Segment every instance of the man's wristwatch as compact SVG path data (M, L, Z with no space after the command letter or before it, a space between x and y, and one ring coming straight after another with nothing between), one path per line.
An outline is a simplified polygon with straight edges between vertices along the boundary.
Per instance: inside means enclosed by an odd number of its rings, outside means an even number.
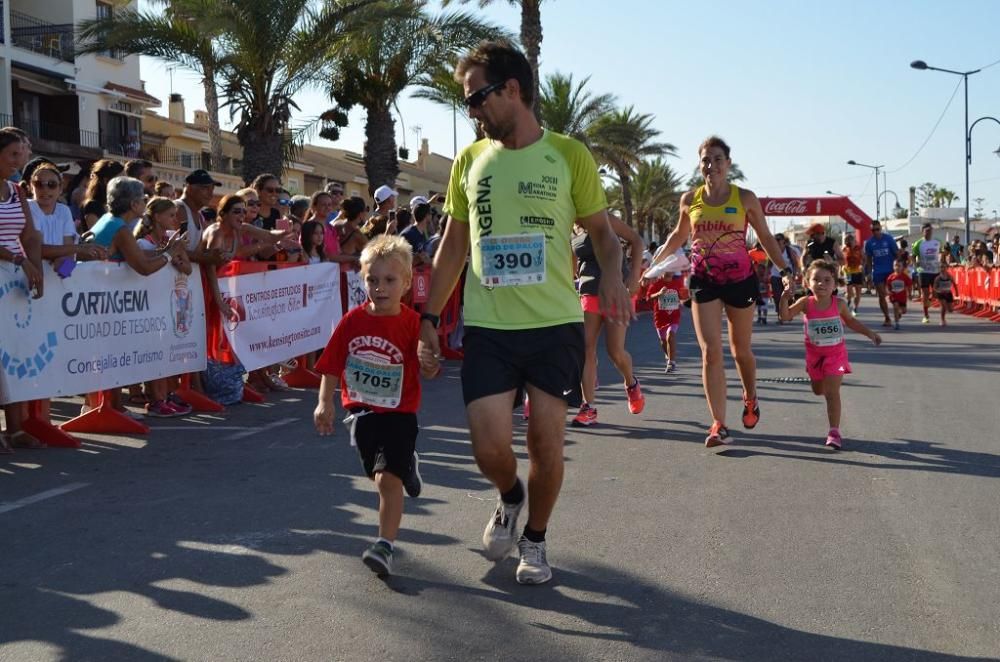
M440 315L435 315L427 312L421 313L420 320L423 321L425 320L430 322L435 329L440 327Z

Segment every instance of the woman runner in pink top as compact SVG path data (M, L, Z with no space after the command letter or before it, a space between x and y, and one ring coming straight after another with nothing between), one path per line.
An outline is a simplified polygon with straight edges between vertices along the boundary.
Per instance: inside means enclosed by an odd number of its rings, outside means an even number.
M877 347L881 342L881 337L862 323L851 314L846 302L833 294L837 284L838 265L822 259L812 261L806 272L806 283L813 294L802 297L789 306L794 288L788 288L791 278L786 275L787 284L779 303L779 317L785 321L789 321L802 312L804 321L806 356L806 368L815 394L825 396L830 429L824 445L834 450L839 450L843 444L839 428L841 416L840 388L844 375L851 373L844 333L845 326L870 338Z
M653 260L653 265L674 254L690 237L692 241L691 258L692 272L689 284L692 304L692 317L703 356L703 381L709 410L713 421L704 445L711 447L731 443L732 439L726 426L726 379L722 354L722 314L724 309L728 322L730 346L743 387L743 426L749 430L758 424L760 413L756 390L756 367L751 345L755 303L760 293L746 243L747 227L752 227L771 261L783 272L788 268L783 254L769 230L759 200L753 192L730 183L728 177L732 165L729 146L720 138L712 135L699 146L700 168L705 184L681 196L679 222Z

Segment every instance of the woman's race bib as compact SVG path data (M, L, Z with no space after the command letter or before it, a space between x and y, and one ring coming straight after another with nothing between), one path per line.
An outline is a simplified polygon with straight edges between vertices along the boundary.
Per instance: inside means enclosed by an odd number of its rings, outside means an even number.
M500 287L516 285L544 283L546 278L546 241L544 233L482 237L479 243L482 261L482 270L481 283L488 287Z
M677 290L669 289L658 297L658 305L660 310L671 312L677 310L680 305L680 299Z
M348 355L345 367L345 379L349 400L379 407L392 408L398 407L401 400L403 379L403 365L376 362L354 355Z
M842 320L838 317L829 318L811 319L807 321L807 330L809 339L812 344L820 347L837 345L843 342L844 337Z

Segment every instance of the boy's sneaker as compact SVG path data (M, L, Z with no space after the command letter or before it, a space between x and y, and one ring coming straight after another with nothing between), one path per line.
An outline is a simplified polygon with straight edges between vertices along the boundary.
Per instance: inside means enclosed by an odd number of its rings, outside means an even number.
M711 427L708 435L705 440L705 447L712 448L721 445L727 445L732 443L732 439L726 427L715 421Z
M929 324L929 317L925 316L922 319L922 324Z
M414 452L411 470L409 474L403 482L404 489L411 498L415 498L419 496L422 490L422 479L419 470L419 456L417 452Z
M645 402L638 379L635 379L635 383L631 386L626 388L626 392L628 400L628 407L631 414L638 414L642 412L644 408Z
M834 450L840 450L842 447L842 438L839 431L835 429L831 429L829 432L825 442L825 446Z
M676 371L676 363L673 361L668 361L666 367L665 372L668 373L672 373Z
M588 427L597 423L597 412L596 408L592 407L588 404L584 403L581 407L578 413L574 418L571 424L575 427Z
M495 561L502 560L510 554L516 542L515 531L517 527L517 520L526 500L522 500L520 504L506 504L498 497L496 509L489 521L483 533L483 543L486 557L490 560Z
M743 426L747 429L752 429L758 424L760 417L759 403L756 397L749 401L744 393L744 408L742 414L742 420Z
M362 555L362 560L366 566L370 568L374 573L380 577L390 575L391 571L393 551L385 542L379 541L370 546Z
M546 542L532 542L522 535L517 544L519 552L520 560L516 570L516 581L520 584L541 584L549 581L552 577L552 572L546 558Z

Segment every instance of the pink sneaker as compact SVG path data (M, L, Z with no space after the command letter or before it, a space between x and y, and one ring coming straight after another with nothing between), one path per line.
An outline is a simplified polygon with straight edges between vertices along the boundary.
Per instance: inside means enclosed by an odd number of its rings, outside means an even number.
M626 392L628 401L628 408L631 414L638 414L642 412L644 408L645 402L638 379L637 378L632 386L626 388Z
M842 438L839 430L835 428L830 429L824 445L834 450L840 450L842 447Z

